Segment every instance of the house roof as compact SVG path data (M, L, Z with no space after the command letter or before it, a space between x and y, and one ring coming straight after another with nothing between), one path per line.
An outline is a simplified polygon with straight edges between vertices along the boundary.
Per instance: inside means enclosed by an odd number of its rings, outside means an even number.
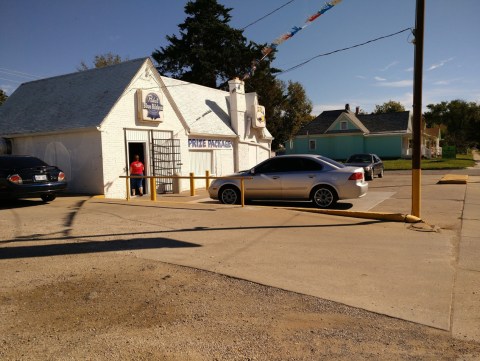
M403 112L376 114L361 114L357 115L349 110L333 110L331 111L323 111L320 115L300 129L297 135L310 135L317 134L340 133L349 133L362 131L369 134L374 134L408 132L409 128L410 113L407 111ZM356 126L363 125L364 129L352 129L344 131L333 130L329 130L333 123L344 113Z
M200 134L204 134L232 136L236 135L231 126L229 96L228 92L162 76L160 77L165 85L167 90L174 100L175 104L188 125L192 133Z
M148 58L141 58L106 67L78 72L30 82L21 85L0 108L0 134L8 136L76 130L99 127L127 87L145 62L150 62L151 68L155 69ZM178 112L177 113L187 125L191 133L216 136L237 136L231 127L230 112L230 93L219 90L162 76L157 73L163 85L162 89ZM271 137L269 131L265 130L266 137Z
M112 66L73 73L30 82L22 84L8 99L0 108L0 134L8 135L42 133L58 131L90 128L99 126L127 87L146 59L142 58L128 61Z
M410 112L408 111L404 111L402 112L397 112L377 114L369 114L365 115L361 114L357 115L357 117L365 126L370 132L370 134L375 133L391 133L406 132L409 130Z

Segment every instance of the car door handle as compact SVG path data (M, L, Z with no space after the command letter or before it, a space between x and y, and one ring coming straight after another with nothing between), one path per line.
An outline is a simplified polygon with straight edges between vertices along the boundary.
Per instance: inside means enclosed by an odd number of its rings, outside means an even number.
M317 176L315 175L308 175L309 178L314 178Z
M278 179L281 177L277 176L272 176L272 179Z

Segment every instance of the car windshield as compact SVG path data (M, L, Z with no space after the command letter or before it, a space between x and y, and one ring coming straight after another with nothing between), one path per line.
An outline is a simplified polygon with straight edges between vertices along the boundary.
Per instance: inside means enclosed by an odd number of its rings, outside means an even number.
M356 154L358 155L353 155L345 162L348 163L371 163L372 161L371 156L367 154Z
M38 158L32 157L0 157L0 168L7 169L17 168L15 169L23 168L30 168L42 166L46 166L48 165Z

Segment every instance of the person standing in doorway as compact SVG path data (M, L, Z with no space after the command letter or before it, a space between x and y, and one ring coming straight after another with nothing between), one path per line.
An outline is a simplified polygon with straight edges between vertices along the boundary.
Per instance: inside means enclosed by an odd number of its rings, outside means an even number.
M133 176L143 176L144 174L144 165L140 160L139 154L134 156L134 160L130 165L130 175ZM143 196L143 187L142 183L143 179L141 178L131 178L131 186L132 196L134 196L136 192L136 188L137 190L138 188L139 196Z

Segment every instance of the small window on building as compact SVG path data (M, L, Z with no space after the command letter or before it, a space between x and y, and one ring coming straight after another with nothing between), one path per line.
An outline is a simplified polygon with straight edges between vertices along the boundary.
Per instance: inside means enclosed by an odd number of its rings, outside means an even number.
M316 140L309 140L309 150L315 150L316 148Z
M340 129L343 130L347 130L348 128L348 123L345 121L341 121L340 124Z

